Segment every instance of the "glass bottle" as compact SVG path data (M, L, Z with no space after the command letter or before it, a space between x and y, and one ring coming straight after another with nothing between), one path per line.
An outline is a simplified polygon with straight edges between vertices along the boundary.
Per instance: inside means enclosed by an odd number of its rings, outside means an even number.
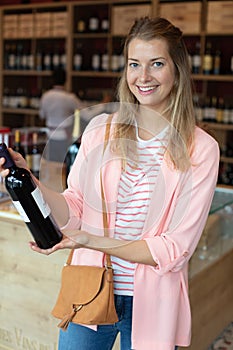
M23 168L18 168L15 164L5 144L3 142L0 146L0 156L5 158L4 167L10 170L9 175L6 176L5 183L6 188L16 208L30 231L37 244L41 248L46 249L50 248L61 241L62 235L51 213L51 209L44 199L41 191L32 177L29 171Z
M20 130L16 129L18 130L15 130L14 137L14 142L13 147L14 151L18 152L19 153L24 157L25 157L25 152L23 147L22 146L21 141L21 137Z
M199 74L201 69L201 63L200 46L200 42L198 41L195 46L195 51L192 57L192 73L195 74Z
M220 74L221 60L221 52L220 50L216 50L213 60L213 74L218 75Z
M212 50L212 46L211 42L207 42L204 56L203 61L203 73L206 74L211 74L213 69L213 59Z

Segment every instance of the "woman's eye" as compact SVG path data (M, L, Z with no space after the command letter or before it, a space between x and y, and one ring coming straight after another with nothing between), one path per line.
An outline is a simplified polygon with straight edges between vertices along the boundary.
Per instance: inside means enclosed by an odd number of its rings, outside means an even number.
M130 64L129 62L129 67L134 68L136 68L138 65L138 63L132 62Z
M157 67L162 67L164 64L162 62L156 61L155 63L154 61L154 66Z

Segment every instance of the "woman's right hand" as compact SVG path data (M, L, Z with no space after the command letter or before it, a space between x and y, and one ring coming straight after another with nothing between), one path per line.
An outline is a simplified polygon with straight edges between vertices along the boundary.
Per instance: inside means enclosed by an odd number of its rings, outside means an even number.
M28 169L27 163L26 161L20 153L14 151L13 149L9 148L8 149L8 150L16 166L22 168ZM2 177L6 177L8 175L9 171L9 169L5 169L4 167L5 159L6 158L2 157L0 159L0 174Z

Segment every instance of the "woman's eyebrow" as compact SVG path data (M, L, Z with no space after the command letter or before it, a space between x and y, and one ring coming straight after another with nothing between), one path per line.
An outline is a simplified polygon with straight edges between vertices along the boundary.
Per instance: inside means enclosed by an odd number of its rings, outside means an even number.
M158 56L160 57L156 57L149 60L152 61L154 61L159 59L163 59L166 60L166 58L162 56ZM139 62L139 60L135 58L130 58L129 56L128 60L136 61Z

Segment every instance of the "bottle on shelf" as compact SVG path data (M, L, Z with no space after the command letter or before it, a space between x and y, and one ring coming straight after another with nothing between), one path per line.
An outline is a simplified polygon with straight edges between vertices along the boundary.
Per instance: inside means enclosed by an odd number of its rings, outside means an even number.
M81 137L80 137L72 143L68 148L68 150L65 158L66 180L70 172L76 157L78 153L79 148L81 143Z
M106 53L104 53L101 57L101 70L104 71L108 71L109 69L109 55Z
M211 101L209 96L206 96L205 101L203 108L203 121L209 122L210 120L211 113L210 110L211 107L210 102L211 104L210 100Z
M8 107L11 108L17 108L18 101L17 97L16 90L11 88L9 92L8 103Z
M59 60L60 66L64 69L66 69L67 63L67 58L64 46L61 46L60 48L60 52L59 57L60 55L60 62Z
M230 107L228 102L226 101L225 101L223 113L223 123L225 124L229 124L230 122Z
M83 58L81 49L82 49L80 42L79 44L77 44L76 48L76 52L75 52L73 60L73 64L74 70L81 70L82 68Z
M77 32L80 33L84 33L86 30L86 24L84 20L83 19L79 19L77 23Z
M13 44L10 46L8 60L8 69L14 70L15 68L16 70L16 46L17 45Z
M216 122L217 116L217 98L216 96L212 96L211 99L209 113L210 114L209 117L209 121L212 122Z
M27 50L24 46L21 59L21 64L22 70L27 70L29 68L28 65L28 57Z
M49 49L47 47L47 49L43 57L43 70L51 70L52 68L52 59L51 54Z
M74 125L72 137L73 138L73 142L68 148L64 163L65 169L65 175L66 181L69 174L74 163L76 157L78 153L79 148L81 143L80 126L80 111L78 110L75 111L74 120Z
M92 63L91 61L92 70L97 71L101 70L100 69L100 55L98 54L94 54L92 57Z
M55 47L55 49L52 55L51 61L52 59L52 65L53 69L55 69L59 67L60 63L60 58L59 51L58 47Z
M32 141L31 158L31 170L34 176L39 177L40 166L41 158L41 154L38 145L38 134L37 132L33 132L32 137Z
M17 45L16 58L16 69L19 70L23 69L22 61L23 51L23 47L22 43L18 43Z
M111 70L114 72L118 72L120 70L120 66L119 55L115 54L114 53L111 57Z
M10 49L10 45L8 44L6 44L4 50L4 69L7 69L5 70L9 69L9 59Z
M220 74L221 68L221 52L220 50L216 50L215 54L213 58L213 74L218 75Z
M20 131L18 128L16 131L15 129L14 136L14 140L13 147L14 151L18 152L19 153L24 157L25 157L25 151L21 143L21 136Z
M37 71L42 71L43 68L42 63L43 56L41 51L39 48L36 53L36 62L35 67Z
M3 96L3 100L2 104L4 108L9 108L10 104L9 100L10 98L10 91L8 87L6 87L8 86L4 87Z
M89 18L89 22L88 26L89 32L98 32L99 30L99 20L98 16L94 14L95 15L93 15Z
M202 122L203 120L203 111L201 99L199 95L195 94L193 98L194 107L196 120L199 122Z
M201 62L200 47L200 43L198 40L195 45L195 50L194 54L193 54L191 59L192 65L192 73L195 74L199 74L201 70Z
M27 65L29 70L33 70L35 68L34 55L32 51L30 49L28 52L27 61Z
M104 32L108 32L109 30L109 22L108 18L103 18L101 21L101 31Z
M17 97L17 108L27 108L28 106L28 98L26 89L22 87L18 87L16 91Z
M223 121L223 117L224 105L224 101L223 97L219 97L218 100L216 114L216 119L217 123L222 123Z
M203 59L203 73L206 74L211 74L213 70L213 59L212 50L212 46L211 42L207 42L205 52Z
M5 177L5 186L17 210L25 222L38 246L41 248L46 249L50 248L61 241L62 235L51 214L51 209L45 201L43 197L42 193L31 176L30 172L26 169L17 167L11 157L6 145L4 144L0 144L0 156L6 159L4 167L10 170L10 174Z
M39 109L40 99L40 92L35 88L33 89L32 89L29 97L29 101L28 104L30 108L35 109Z

